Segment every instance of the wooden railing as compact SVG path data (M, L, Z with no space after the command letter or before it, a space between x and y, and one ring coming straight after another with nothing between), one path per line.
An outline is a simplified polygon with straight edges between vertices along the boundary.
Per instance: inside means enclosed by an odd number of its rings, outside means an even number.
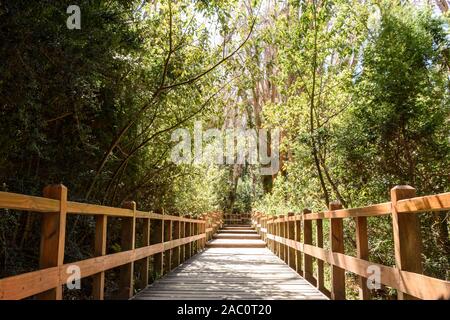
M79 268L81 278L93 277L92 295L94 299L103 299L105 290L105 271L120 267L119 292L116 298L128 300L134 293L134 268L138 266L142 278L137 289L141 289L149 283L149 268L151 262L154 275L161 276L205 248L205 244L223 223L221 213L212 213L203 215L203 219L196 219L138 211L135 202L128 202L121 208L110 207L67 201L67 188L62 185L52 185L44 188L44 198L4 192L0 192L0 209L7 209L42 213L42 222L40 260L40 270L0 279L0 299L21 299L33 296L39 299L54 299L58 300L63 298L63 287L73 274L69 271L75 266ZM95 238L93 258L71 263L64 263L66 220L67 214L75 214L95 216ZM121 252L106 255L107 223L108 217L121 217ZM142 219L144 246L136 248L136 223L137 219Z
M418 213L450 210L450 193L446 193L421 197L416 197L415 189L409 186L397 186L391 190L391 202L383 203L360 208L345 209L337 202L331 203L328 211L315 213L305 209L302 214L290 214L282 216L270 216L259 213L253 213L252 222L270 249L307 280L332 299L346 299L345 276L345 270L358 275L360 299L370 299L370 291L367 285L367 278L373 279L374 271L379 270L380 284L397 289L399 299L450 299L450 282L422 275L421 249L422 245ZM394 246L396 267L386 266L368 261L368 254L367 217L385 216L390 215L392 219ZM344 254L344 238L343 219L356 219L356 236L357 252L356 257ZM324 219L329 219L330 250L323 249ZM331 268L331 291L326 289L324 283L324 262L329 264ZM315 223L316 245L313 245L313 220ZM313 272L313 258L316 262L316 273Z
M251 218L252 218L250 213L234 213L232 214L224 214L224 223L227 224L250 224L251 222Z

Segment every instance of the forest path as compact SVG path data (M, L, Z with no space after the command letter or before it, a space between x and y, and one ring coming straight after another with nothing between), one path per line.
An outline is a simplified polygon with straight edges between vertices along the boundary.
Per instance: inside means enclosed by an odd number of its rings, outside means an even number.
M208 248L185 262L168 274L137 294L133 299L142 300L187 299L202 300L265 299L317 299L322 300L328 298L293 270L267 248L244 248Z
M266 244L261 238L261 237L251 225L224 225L218 230L217 234L213 235L213 239L206 243L206 248L265 248Z

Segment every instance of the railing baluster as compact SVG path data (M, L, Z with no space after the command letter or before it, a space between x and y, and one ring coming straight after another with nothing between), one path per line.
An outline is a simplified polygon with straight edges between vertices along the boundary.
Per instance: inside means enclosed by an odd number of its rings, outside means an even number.
M186 253L185 255L186 249L186 245L181 245L180 248L180 263L183 263L186 259ZM186 229L185 227L186 223L187 222L184 221L180 222L180 236L181 238L185 238L186 236Z
M283 215L279 215L278 217L280 220L279 225L279 233L278 235L282 238L284 238L285 234L285 229L284 225L285 225L284 221L284 217ZM279 256L281 260L285 261L285 246L283 243L279 242Z
M288 221L288 217L286 214L283 218L284 222L283 221L284 229L283 227L284 233L284 238L287 239L289 238ZM284 248L284 252L285 258L284 260L286 264L289 264L289 247L287 243L285 241Z
M344 253L344 245L343 222L343 218L331 218L330 225L330 235L331 251L337 253ZM333 300L345 300L345 270L337 266L333 265L331 274L332 280L332 285L331 296ZM342 205L338 201L330 203L329 208L330 211L338 210L342 208Z
M151 232L151 244L162 244L164 241L164 221L160 219L156 220L155 218L153 221L152 219L151 225L153 225L153 232ZM156 279L162 276L164 271L163 264L163 252L161 252L153 255L153 269L154 279Z
M180 263L180 247L178 246L172 249L172 269L176 268ZM173 221L173 240L181 238L180 237L180 222L178 221Z
M131 218L125 217L122 218L121 243L121 250L124 251L131 250L135 249L135 224L136 220L135 216L136 212L136 203L133 201L124 203L123 207L129 209L133 210L134 215ZM133 296L134 292L134 261L123 265L120 268L119 292L118 294L119 298L124 299L128 299Z
M367 223L367 217L356 217L356 235L357 253L357 257L364 260L368 260L369 256L368 246ZM359 287L359 296L361 300L370 300L370 291L367 286L367 278L360 276L358 277Z
M313 283L316 281L315 280L313 276L313 267L312 258L309 254L303 253L304 269L304 273L303 271L304 277L309 282ZM310 220L303 220L303 226L304 244L312 245L312 221ZM312 212L308 209L304 209L303 211L303 215L306 215Z
M303 276L302 263L302 252L299 250L295 250L296 262L296 269L297 273ZM301 242L302 240L301 234L302 226L302 221L299 219L295 221L295 234L294 238L297 242Z
M191 244L191 257L195 255L196 245L197 241L192 241ZM195 223L191 222L193 223L190 223L190 232L191 236L194 236L196 234L195 231Z
M323 291L324 287L324 263L321 259L317 259L317 288L322 291ZM319 220L316 220L316 239L317 247L322 248L323 248L323 222L321 219L317 219Z
M392 217L395 255L396 265L398 269L418 273L423 273L421 258L422 248L422 243L420 231L420 222L417 213L397 213L397 202L400 200L416 197L416 193L414 188L410 186L397 186L391 189ZM398 290L398 299L403 300L411 300L416 298Z
M277 236L277 225L275 222L276 216L272 216L271 219L271 233L273 236ZM277 254L277 250L278 246L277 242L273 239L271 241L272 251L276 256Z
M94 248L94 252L95 256L103 256L106 254L107 226L107 215L100 215L96 216L95 239ZM104 300L104 294L105 272L103 271L98 273L93 276L93 288L92 295L95 300Z
M201 250L203 250L205 248L207 239L206 228L206 223L207 219L203 214L201 219L205 221L205 223L200 223L200 230L201 230L200 234L205 234L205 239L204 237L201 241Z
M283 219L282 226L283 234L283 238L288 238L288 225L287 218L289 218L285 215L282 219ZM289 256L289 248L287 244L286 243L283 245L284 249L284 260L286 264L288 264Z
M172 240L172 231L173 225L172 220L168 219L169 220L164 220L164 243L166 243ZM172 255L172 249L167 249L169 250L164 250L164 255L163 253L164 261L164 273L162 274L166 274L171 271L172 267L171 265Z
M288 213L288 223L287 221L288 229L287 227L288 238L291 240L295 240L295 221L291 221L290 222L289 217L294 217L294 213ZM289 254L288 255L288 264L292 269L296 270L296 258L295 249L291 247L288 247Z
M192 252L191 246L192 248L192 242L190 242L185 245L185 255L186 259L188 259L192 256L191 252ZM186 237L190 237L192 235L191 230L191 224L190 222L186 222L185 225L185 233ZM187 214L186 218L190 219L190 216L188 215Z
M143 289L148 285L149 281L149 263L151 258L147 257L142 259L138 262L140 275L141 275L140 281L138 284L138 289ZM142 226L143 241L143 245L145 246L149 246L150 244L150 218L144 218Z

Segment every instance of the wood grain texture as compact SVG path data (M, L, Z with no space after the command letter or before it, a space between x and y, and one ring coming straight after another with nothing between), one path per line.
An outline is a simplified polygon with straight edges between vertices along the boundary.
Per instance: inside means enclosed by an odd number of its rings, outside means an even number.
M338 266L332 264L331 271L331 294L333 300L345 300L345 270ZM332 252L340 253L344 253L344 239L343 220L340 218L332 218L330 224L330 243ZM342 206L338 201L330 203L329 208L330 211L338 210L342 208Z
M318 289L322 291L325 289L324 282L324 263L321 259L317 259L317 285ZM323 221L321 220L316 220L316 241L317 245L319 248L323 248Z
M310 282L314 282L313 270L312 259L311 255L310 255L306 253L302 250L303 254L303 263L304 267L303 274L306 280ZM307 220L305 219L303 223L303 240L305 244L307 244L311 245L312 243L312 222L311 220ZM310 214L310 210L306 209L305 209L303 214L305 218Z
M302 278L266 248L257 249L237 248L233 249L221 248L210 248L197 255L184 263L172 272L136 295L133 299L140 300L191 299L195 300L222 299L318 299L323 300L328 298Z
M106 254L107 228L107 218L106 214L101 216L96 216L96 223L94 249L94 254L97 256L103 256ZM93 286L92 295L95 300L104 300L104 292L105 274L104 270L93 276Z
M396 209L398 213L414 212L440 211L450 210L450 192L436 195L432 195L420 197L415 197L411 199L405 199L397 201L396 205Z
M357 258L365 260L369 260L368 236L367 231L367 217L356 217L356 232ZM370 300L370 291L367 286L367 278L359 276L358 278L359 286L359 296L361 300Z
M58 212L60 207L59 200L25 195L13 193L5 192L0 192L0 208L18 210L47 213L48 212Z
M133 294L134 290L134 260L130 262L125 264L120 267L119 292L118 296L122 299L126 299L130 298ZM121 243L121 250L135 250L135 232L136 220L134 214L133 217L127 218L122 218ZM123 206L136 212L136 202L127 202Z
M416 213L399 213L397 210L397 202L404 199L410 198L414 198L416 194L415 189L409 186L395 186L391 191L392 213L392 220L394 243L395 259L397 268L401 270L410 271L418 273L422 273L422 261L421 263L422 243L420 229L420 222ZM414 299L415 297L399 292L398 293L398 299Z
M42 219L40 251L40 256L39 265L41 269L63 265L64 261L65 238L66 228L67 202L67 188L63 185L52 185L45 187L43 192L45 197L58 200L59 206L59 210L55 213L51 212L43 214ZM44 300L61 300L63 294L61 285L47 291L40 293L37 298Z
M376 267L380 269L381 273L381 283L385 285L396 289L421 299L430 300L450 300L450 281L438 279L412 272L402 271L397 268L390 267L379 264L343 254L339 253L334 253L328 250L304 243L281 238L268 233L268 238L273 242L283 242L308 256L323 260L331 265L337 266L355 274L366 278L372 275L367 271L372 267ZM315 284L314 277L310 283Z
M150 259L149 257L145 257L137 262L140 278L136 286L138 289L142 289L146 287L148 285L149 281L149 267ZM151 219L145 219L142 223L142 235L144 247L149 246L150 244L150 237L151 229L150 231L151 223Z

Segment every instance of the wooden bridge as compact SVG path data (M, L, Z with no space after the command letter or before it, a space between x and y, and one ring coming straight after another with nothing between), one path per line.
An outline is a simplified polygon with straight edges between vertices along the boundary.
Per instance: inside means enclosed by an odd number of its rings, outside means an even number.
M423 275L419 214L450 210L450 193L416 197L414 188L407 186L399 186L392 189L390 202L360 208L342 209L339 203L332 203L327 211L313 213L306 209L300 214L292 213L275 217L257 213L235 219L227 216L229 224L224 225L224 215L218 212L207 213L197 219L139 211L134 202L124 204L123 209L68 201L66 188L62 185L54 185L44 188L44 198L4 192L0 194L0 214L11 214L11 210L40 214L42 229L38 268L34 271L0 279L0 299L20 299L32 297L39 299L64 299L63 288L73 280L73 270L78 270L77 276L92 279L92 299L105 299L105 272L118 268L117 292L111 298L126 299L346 299L346 272L358 275L360 299L371 299L366 279L377 279L381 284L397 289L399 299L450 299L450 282ZM91 258L69 263L64 260L67 214L95 216L95 232ZM379 265L368 260L367 217L391 216L396 266ZM121 251L107 254L108 218L119 218L121 229ZM356 220L356 257L344 253L344 220ZM324 270L325 263L331 267L331 283L327 289ZM251 218L251 225L239 225L243 220ZM326 232L330 238L324 239Z

